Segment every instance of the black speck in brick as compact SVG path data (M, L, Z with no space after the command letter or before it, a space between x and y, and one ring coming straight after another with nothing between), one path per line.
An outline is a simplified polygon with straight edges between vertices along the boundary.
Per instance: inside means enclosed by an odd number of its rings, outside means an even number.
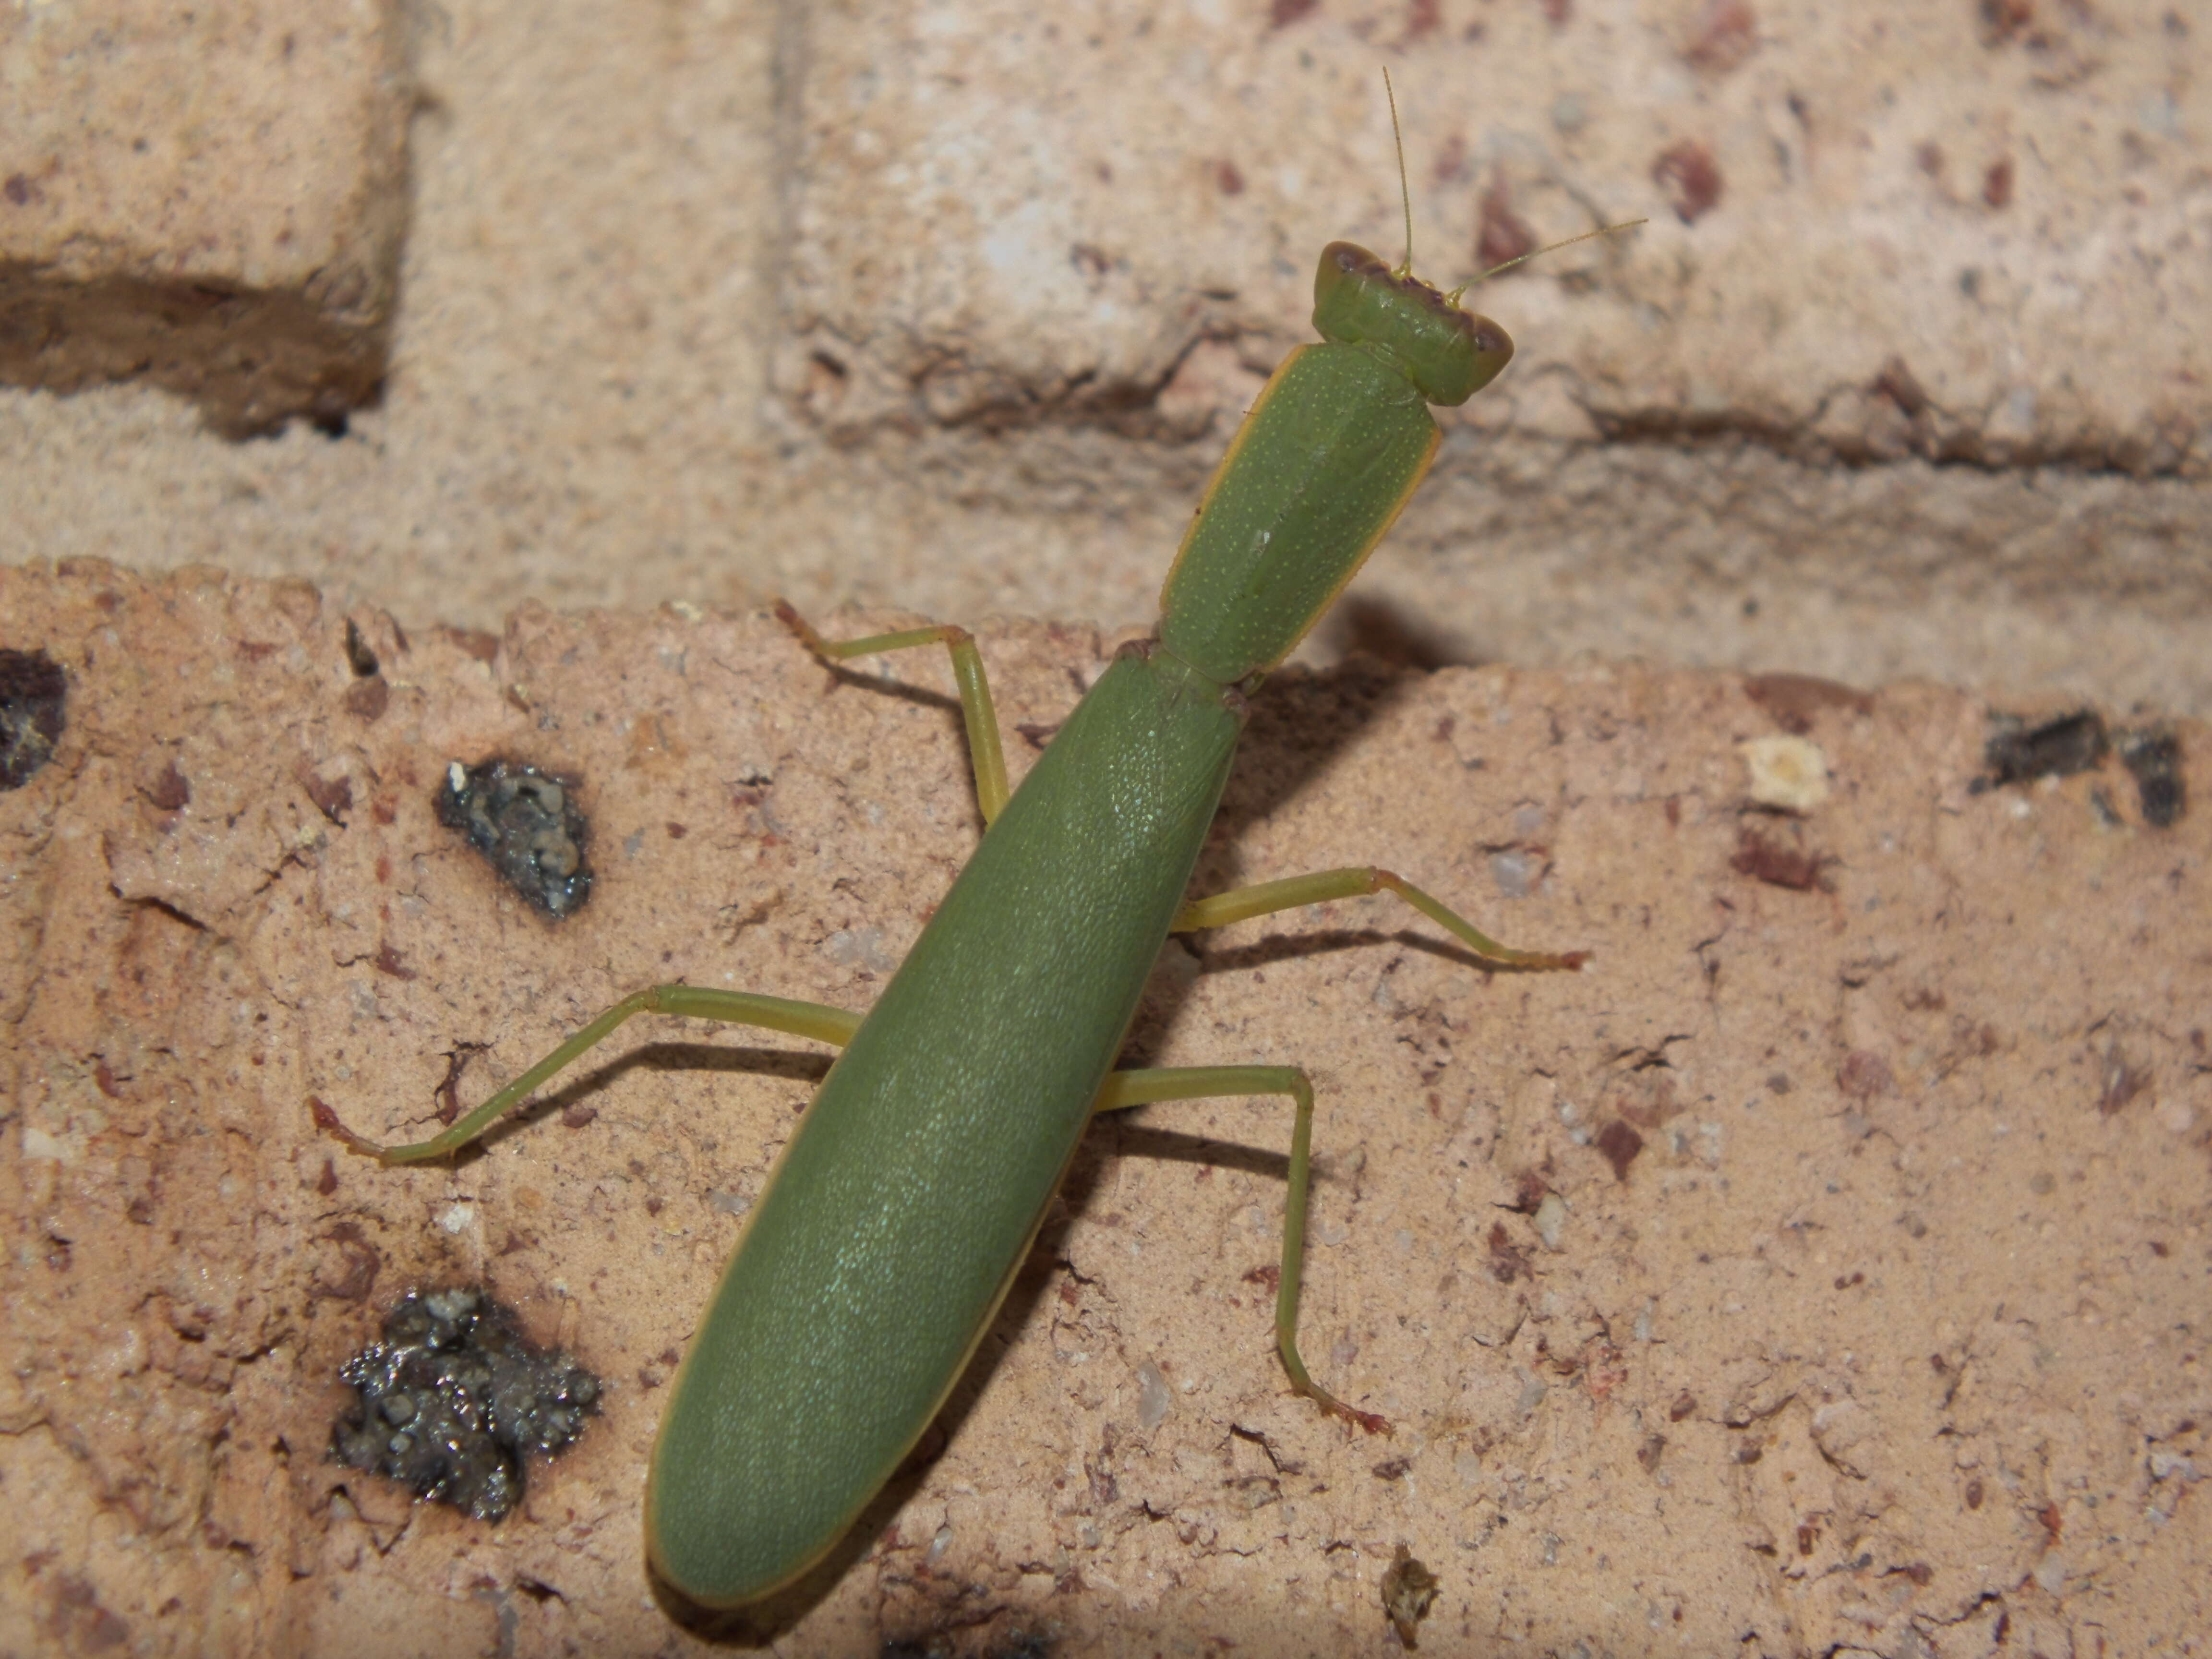
M2093 709L2084 709L2031 726L2019 715L1992 712L1984 755L1992 774L1990 781L2000 786L2048 775L2069 775L2096 767L2107 750L2107 735L2102 718Z
M42 651L25 652L0 647L0 792L19 789L49 761L65 725L66 678L64 670Z
M2122 762L2136 782L2143 823L2153 828L2171 828L2186 813L2186 797L2179 738L2172 730L2160 726L2137 731L2124 731L2116 735L2116 748Z
M1418 1626L1429 1615L1440 1587L1440 1581L1401 1541L1395 1551L1393 1561L1383 1574L1380 1590L1383 1608L1401 1643L1409 1650L1416 1648Z
M343 1464L400 1480L423 1499L449 1504L480 1519L496 1522L523 1498L526 1458L556 1455L578 1438L599 1405L600 1382L567 1353L540 1354L520 1336L510 1313L474 1289L458 1288L404 1296L385 1321L383 1335L340 1367L340 1378L356 1390L357 1401L341 1416L333 1435L333 1455Z
M346 623L344 636L344 649L351 672L358 678L367 678L377 675L380 671L380 660L356 622L349 618Z
M510 885L551 918L562 919L580 908L589 897L593 876L585 859L587 823L574 802L575 781L504 759L495 759L471 768L453 762L434 804L440 823L462 832Z

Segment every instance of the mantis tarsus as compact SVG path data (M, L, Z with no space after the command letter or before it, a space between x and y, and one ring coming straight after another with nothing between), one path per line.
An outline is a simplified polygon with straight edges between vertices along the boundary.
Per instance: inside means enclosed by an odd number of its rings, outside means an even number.
M1429 466L1441 435L1427 405L1461 404L1503 370L1513 349L1504 330L1421 280L1345 241L1321 256L1313 319L1324 343L1297 347L1269 380L1212 478L1164 587L1155 636L1121 653L1012 793L982 661L969 635L949 624L831 643L782 606L781 618L826 663L934 644L950 652L987 833L869 1014L764 995L665 984L626 997L433 1140L379 1147L321 1118L356 1149L394 1164L437 1158L462 1148L635 1014L654 1012L744 1024L823 1042L842 1050L775 1167L679 1370L651 1462L645 1534L652 1565L673 1589L708 1607L745 1607L792 1583L831 1549L936 1415L991 1322L1094 1113L1169 1100L1240 1094L1282 1095L1295 1107L1276 1324L1281 1362L1297 1390L1370 1431L1389 1426L1315 1384L1295 1344L1314 1096L1304 1072L1285 1065L1115 1071L1113 1063L1165 938L1315 902L1391 890L1492 964L1518 969L1573 969L1583 955L1522 952L1498 945L1427 893L1379 867L1335 868L1186 902L1183 895L1220 798L1252 691L1316 623L1391 524Z

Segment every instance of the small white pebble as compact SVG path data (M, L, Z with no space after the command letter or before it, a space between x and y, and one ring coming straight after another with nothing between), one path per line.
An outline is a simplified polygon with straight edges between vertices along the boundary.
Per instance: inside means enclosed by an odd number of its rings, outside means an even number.
M1567 1205L1558 1194L1547 1192L1539 1205L1534 1218L1538 1236L1548 1249L1558 1250L1567 1214Z
M1168 1414L1172 1402L1172 1395L1164 1374L1152 1360L1147 1359L1139 1364L1137 1373L1139 1388L1139 1414L1140 1425L1148 1431L1158 1428Z
M1777 733L1743 741L1737 745L1746 763L1748 776L1748 797L1755 805L1807 814L1822 804L1829 795L1828 765L1823 750L1806 738Z
M1525 898L1533 890L1540 868L1537 860L1526 853L1516 851L1501 851L1491 854L1489 862L1494 884L1500 896L1510 899Z

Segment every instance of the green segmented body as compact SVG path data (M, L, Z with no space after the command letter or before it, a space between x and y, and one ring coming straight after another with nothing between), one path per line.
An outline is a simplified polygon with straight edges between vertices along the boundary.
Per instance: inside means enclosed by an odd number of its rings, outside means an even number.
M1242 722L1221 690L1164 658L1128 655L1112 664L1000 814L828 1078L775 1170L681 1369L652 1466L647 1520L655 1566L670 1582L710 1605L753 1601L814 1564L886 1480L943 1403L1000 1304L1073 1153L1188 880L1224 783Z

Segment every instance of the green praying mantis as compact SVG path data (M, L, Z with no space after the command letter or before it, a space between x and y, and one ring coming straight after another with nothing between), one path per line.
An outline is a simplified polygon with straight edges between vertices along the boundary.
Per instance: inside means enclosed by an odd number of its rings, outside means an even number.
M1282 1096L1294 1109L1275 1334L1292 1387L1327 1410L1376 1431L1389 1426L1316 1384L1296 1345L1315 1095L1304 1072L1288 1065L1114 1070L1146 981L1167 937L1330 900L1391 891L1495 967L1573 969L1586 954L1521 951L1499 945L1420 888L1380 867L1336 868L1188 901L1184 895L1224 787L1252 692L1318 620L1389 527L1429 467L1442 435L1427 406L1460 404L1504 370L1514 349L1504 330L1412 274L1409 200L1407 260L1396 268L1348 241L1328 246L1316 273L1315 343L1293 349L1268 381L1212 477L1164 586L1154 636L1121 651L1012 792L983 664L971 635L950 624L830 642L781 605L780 617L825 663L936 645L951 654L986 833L871 1012L680 984L656 986L622 1000L434 1139L382 1147L322 1119L354 1149L396 1164L441 1158L463 1148L635 1014L654 1012L738 1024L823 1042L841 1050L751 1213L677 1376L650 1464L644 1526L649 1563L668 1586L706 1608L744 1608L788 1587L824 1558L891 1476L939 1410L993 1321L1093 1115L1154 1103L1228 1095Z

